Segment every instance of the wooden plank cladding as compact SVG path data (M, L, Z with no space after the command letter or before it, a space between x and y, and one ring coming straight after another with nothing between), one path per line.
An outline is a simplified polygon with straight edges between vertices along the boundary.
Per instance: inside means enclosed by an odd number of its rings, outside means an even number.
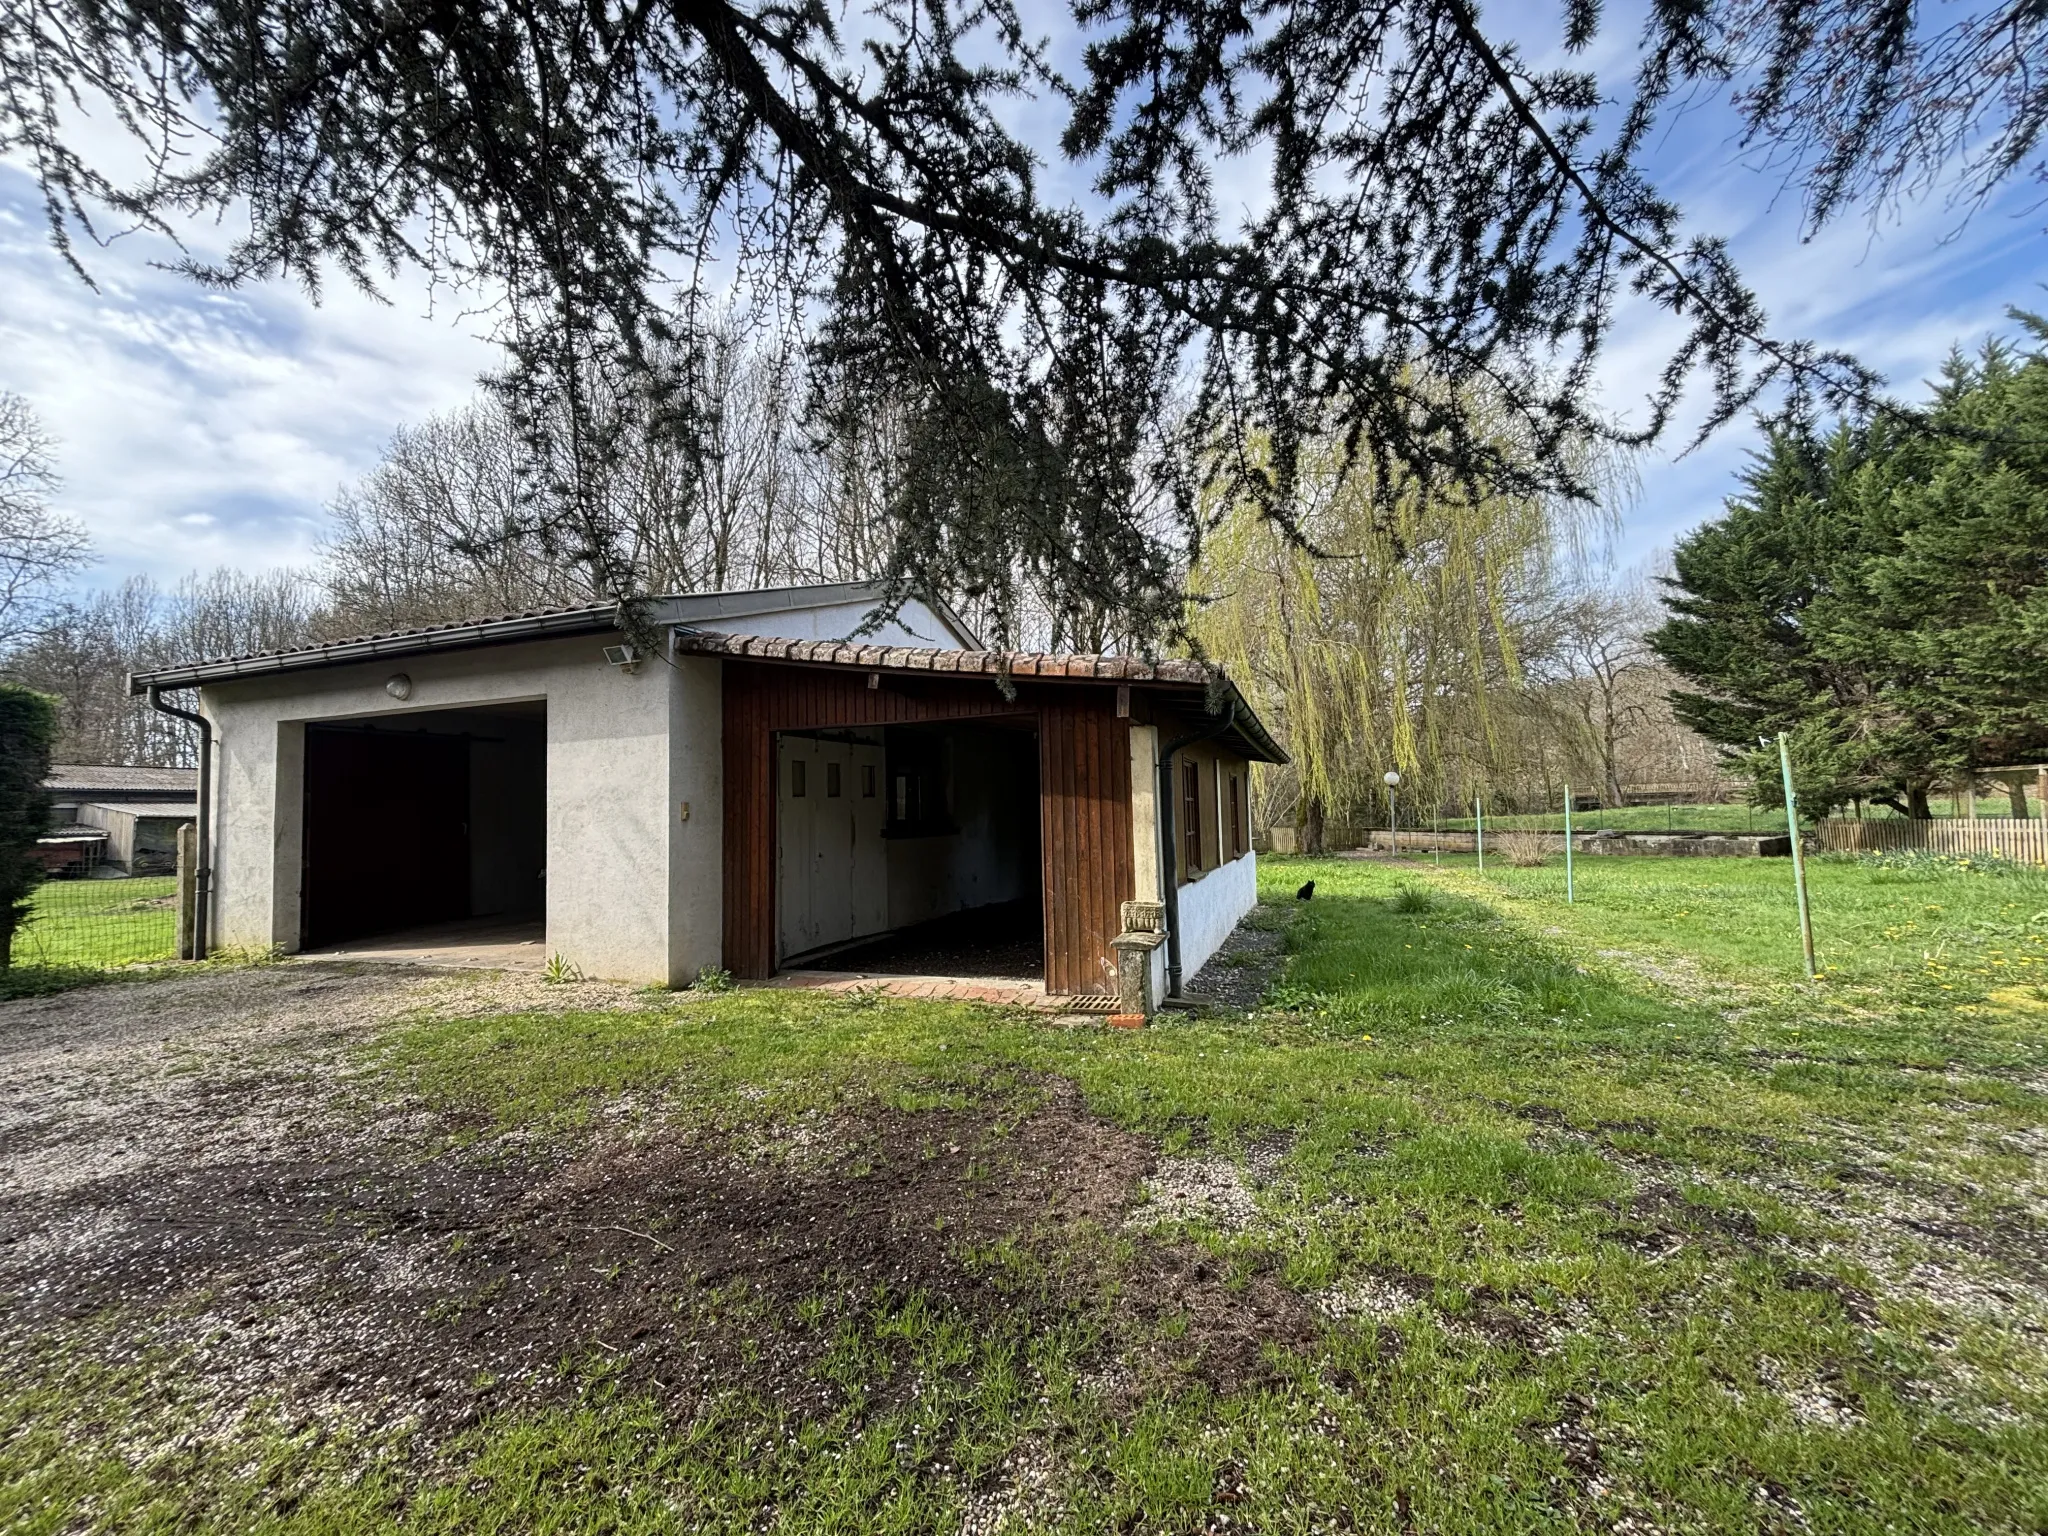
M1114 690L1069 690L1039 706L1040 788L1043 865L1042 888L1048 991L1059 994L1116 994L1117 985L1111 941L1119 931L1121 903L1136 893L1131 817L1129 721L1116 716Z
M1015 699L1006 698L987 673L876 674L849 666L788 664L732 658L725 661L723 692L724 836L724 963L737 977L762 978L775 973L775 802L773 736L778 731L880 726L1030 716L1039 729L1042 874L1048 989L1057 993L1113 991L1105 972L1123 901L1136 890L1130 816L1128 720L1117 718L1115 686L1015 685ZM890 666L883 648L861 648L868 665Z

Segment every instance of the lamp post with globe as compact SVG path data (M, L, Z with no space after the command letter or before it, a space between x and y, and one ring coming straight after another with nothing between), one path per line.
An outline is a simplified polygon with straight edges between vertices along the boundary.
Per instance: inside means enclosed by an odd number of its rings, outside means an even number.
M1398 856L1398 828L1396 814L1395 792L1401 781L1401 776L1397 771L1389 770L1382 776L1388 792L1389 817L1390 851L1392 855Z

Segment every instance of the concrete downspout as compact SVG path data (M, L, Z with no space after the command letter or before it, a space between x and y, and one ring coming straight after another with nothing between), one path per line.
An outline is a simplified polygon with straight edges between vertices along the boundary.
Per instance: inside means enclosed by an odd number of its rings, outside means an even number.
M210 789L213 736L211 724L203 715L168 704L162 699L162 686L152 685L147 692L153 710L197 725L200 734L198 768L198 811L195 830L195 854L193 932L193 960L204 960L209 952L211 883Z
M1172 741L1160 750L1156 773L1162 846L1161 867L1162 900L1165 911L1168 955L1167 976L1167 1001L1182 998L1182 969L1174 810L1176 798L1172 769L1174 755L1186 748L1225 733L1236 723L1238 703L1233 699L1219 724Z

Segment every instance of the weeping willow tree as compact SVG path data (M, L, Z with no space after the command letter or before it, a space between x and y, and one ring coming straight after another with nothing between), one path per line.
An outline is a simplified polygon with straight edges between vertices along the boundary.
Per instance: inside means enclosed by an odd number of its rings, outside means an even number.
M1548 651L1561 563L1577 559L1595 511L1551 497L1491 490L1481 485L1405 481L1383 493L1371 477L1344 473L1342 444L1325 437L1310 441L1298 461L1305 513L1290 530L1248 503L1217 508L1188 582L1192 632L1206 653L1231 671L1286 742L1294 762L1282 770L1260 770L1260 811L1268 824L1292 809L1307 851L1320 851L1325 819L1375 819L1384 814L1384 772L1398 770L1408 807L1458 806L1526 761L1545 729L1542 696L1525 686L1527 656Z

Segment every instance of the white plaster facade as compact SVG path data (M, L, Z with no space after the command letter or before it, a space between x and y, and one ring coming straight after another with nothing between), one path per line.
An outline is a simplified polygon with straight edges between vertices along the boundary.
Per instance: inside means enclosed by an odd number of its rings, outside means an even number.
M546 941L549 949L592 975L675 983L718 961L721 852L720 675L717 663L690 658L630 673L608 664L592 637L576 637L221 683L203 689L201 705L216 731L214 942L231 946L298 948L306 725L316 722L402 723L407 714L536 702L546 704ZM384 688L396 669L411 679L411 695L400 705Z
M1184 986L1199 970L1257 901L1256 855L1249 850L1236 859L1206 871L1199 878L1181 885L1178 890L1181 964Z
M200 710L213 725L213 944L228 947L299 948L306 726L315 723L379 723L401 728L408 716L536 702L545 706L545 945L587 975L677 985L720 963L722 932L722 694L720 662L686 655L627 671L605 659L615 631L409 655L208 682L200 691ZM843 638L863 624L872 604L852 599L792 607L787 594L715 594L663 616L732 632L798 638ZM915 602L873 635L874 644L972 644L973 638L936 610ZM385 687L400 672L411 686L402 702Z

